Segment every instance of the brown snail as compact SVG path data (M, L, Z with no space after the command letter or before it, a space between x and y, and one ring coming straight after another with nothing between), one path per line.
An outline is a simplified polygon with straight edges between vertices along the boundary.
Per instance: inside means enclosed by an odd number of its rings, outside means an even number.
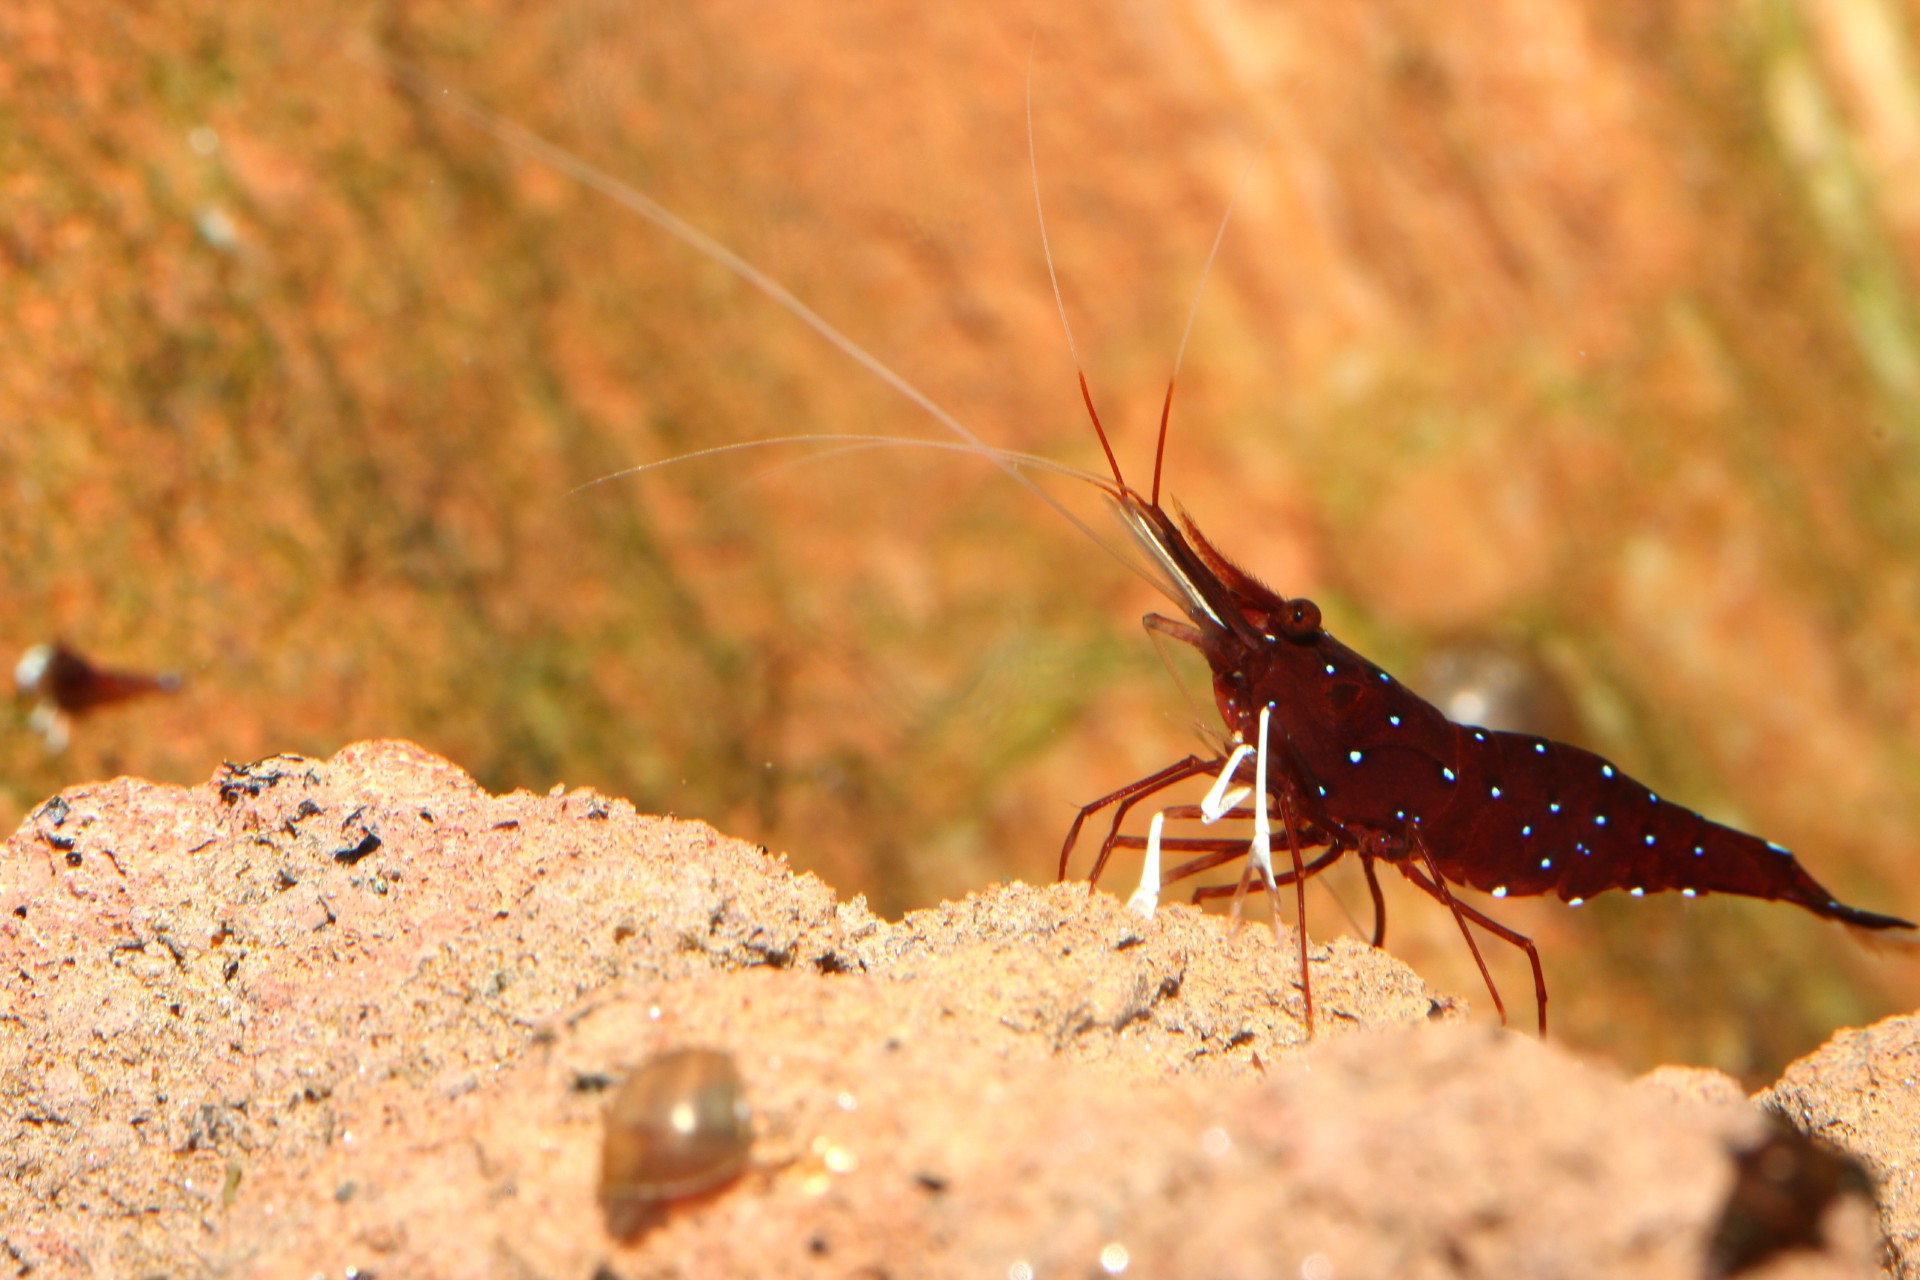
M673 1203L716 1191L744 1172L751 1143L750 1112L741 1075L731 1055L715 1049L691 1048L662 1051L644 1064L616 1089L606 1116L599 1195L611 1235L630 1242L648 1230Z

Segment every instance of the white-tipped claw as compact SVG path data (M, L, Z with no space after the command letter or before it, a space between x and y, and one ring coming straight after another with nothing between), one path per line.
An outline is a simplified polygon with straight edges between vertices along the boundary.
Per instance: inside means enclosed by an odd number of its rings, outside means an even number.
M28 718L29 727L42 735L46 752L50 754L60 754L69 743L71 724L70 718L49 701L43 701L36 704Z
M1254 750L1244 743L1234 749L1200 806L1203 822L1210 824L1217 821L1247 798L1250 793L1250 789L1240 788L1228 795L1228 790L1240 766Z
M1128 900L1128 909L1145 918L1152 918L1157 908L1161 884L1161 841L1165 818L1164 813L1155 813L1151 822L1140 884Z
M1228 813L1237 808L1252 794L1252 788L1240 787L1220 799L1217 804L1210 807L1204 802L1202 808L1202 823L1211 824L1217 822Z
M1272 708L1270 704L1262 708L1259 720L1259 748L1256 754L1256 779L1254 791L1256 805L1255 832L1249 848L1250 864L1264 876L1266 884L1272 886L1274 879L1271 852L1271 828L1267 774L1269 727Z

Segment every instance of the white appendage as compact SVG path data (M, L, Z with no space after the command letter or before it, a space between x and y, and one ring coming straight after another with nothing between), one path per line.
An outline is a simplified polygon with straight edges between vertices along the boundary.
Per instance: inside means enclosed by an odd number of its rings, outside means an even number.
M1240 788L1230 793L1226 792L1241 763L1254 752L1252 747L1242 744L1234 749L1212 787L1201 803L1202 822L1212 825L1244 801L1250 793L1248 788Z
M37 703L29 716L29 727L43 736L45 749L48 754L58 754L64 751L70 739L71 718L59 710L50 700Z
M1165 819L1165 812L1155 813L1151 821L1141 882L1129 899L1128 906L1135 913L1149 919L1155 914L1161 885L1161 842Z
M1250 864L1260 872L1270 892L1276 891L1271 856L1271 824L1269 812L1269 796L1267 787L1270 721L1272 708L1270 704L1262 708L1259 720L1258 749L1256 755L1256 782L1254 790L1256 802L1255 831L1249 850Z
M1255 832L1249 847L1249 871L1257 869L1269 894L1277 892L1271 858L1271 823L1266 782L1271 706L1261 709L1258 748L1242 743L1234 748L1199 807L1202 822L1211 826L1243 803L1251 795L1256 796ZM1156 812L1151 821L1141 881L1127 902L1131 910L1150 919L1156 911L1161 886L1161 847L1166 811ZM1252 755L1256 763L1256 782L1253 788L1240 787L1229 791L1240 767Z
M1129 899L1129 908L1150 919L1156 910L1161 884L1161 841L1165 819L1163 811L1154 815L1151 822L1141 882ZM1200 806L1204 823L1213 824L1248 798L1250 791L1244 787L1228 792L1237 770L1249 755L1255 754L1252 748L1243 744L1234 749Z

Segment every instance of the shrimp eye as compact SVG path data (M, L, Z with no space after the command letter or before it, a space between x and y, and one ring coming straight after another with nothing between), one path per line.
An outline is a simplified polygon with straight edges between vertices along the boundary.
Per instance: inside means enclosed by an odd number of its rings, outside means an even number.
M1318 633L1321 628L1321 614L1318 608L1311 600L1300 598L1285 602L1285 607L1279 618L1280 627L1285 634L1292 637L1308 637Z

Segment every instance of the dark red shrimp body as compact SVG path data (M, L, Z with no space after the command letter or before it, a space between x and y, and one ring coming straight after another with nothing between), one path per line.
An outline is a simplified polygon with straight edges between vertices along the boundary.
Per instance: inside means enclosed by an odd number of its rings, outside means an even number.
M1183 513L1179 521L1121 481L1117 500L1121 515L1158 565L1189 623L1148 615L1149 627L1194 645L1210 665L1220 711L1235 744L1257 744L1262 709L1268 710L1266 787L1283 815L1297 871L1275 877L1281 884L1315 874L1347 851L1394 864L1457 914L1524 948L1533 962L1542 1032L1545 1026L1545 982L1532 943L1453 898L1448 882L1502 897L1554 893L1574 905L1605 890L1734 894L1790 903L1848 925L1873 931L1913 929L1908 921L1844 905L1814 880L1788 850L1668 802L1597 754L1550 739L1459 724L1326 631L1312 601L1280 596L1224 557ZM1119 801L1113 831L1131 805L1174 782L1232 766L1226 759L1185 762L1088 807L1081 818ZM1222 864L1233 841L1188 839L1176 847L1213 854L1174 870L1172 880ZM1302 867L1296 853L1302 845L1326 845L1329 852ZM1104 848L1138 846L1146 842L1114 834Z
M152 674L115 670L100 666L62 642L34 644L20 658L14 671L17 695L36 702L29 723L42 734L50 751L62 751L68 740L73 719L126 700L151 694L178 692L182 678L171 672Z
M1163 846L1197 855L1169 873L1173 882L1244 858L1267 882L1297 886L1350 853L1360 858L1376 900L1376 946L1385 928L1373 863L1386 861L1451 909L1478 961L1469 921L1524 949L1531 960L1543 1033L1547 994L1532 942L1452 896L1450 883L1502 896L1555 892L1576 902L1605 890L1719 892L1789 902L1852 926L1874 931L1913 930L1909 922L1839 904L1785 850L1666 802L1595 754L1549 740L1458 724L1327 632L1312 601L1275 594L1216 550L1189 519L1173 520L1158 501L1173 384L1162 410L1152 488L1144 495L1125 481L1081 375L1081 391L1112 470L1113 485L1086 476L1114 500L1188 622L1148 615L1148 627L1194 645L1208 661L1228 735L1228 754L1184 759L1082 808L1062 847L1061 875L1087 819L1111 808L1109 830L1088 878L1097 879L1114 848L1158 848L1165 819L1252 819L1256 838L1179 837ZM606 195L749 283L947 429L962 448L994 462L1084 530L1079 520L1020 473L1032 460L994 450L952 415L754 266L644 194L398 63L368 55L396 83L469 119L510 147ZM1146 838L1122 832L1133 806L1184 781L1215 773L1221 777L1207 804L1164 809ZM1276 875L1270 863L1269 801L1277 808L1291 869ZM1256 787L1231 791L1247 758L1256 759ZM1313 1021L1303 928L1300 955L1308 1025ZM1053 291L1071 350L1073 337L1056 277ZM1204 886L1196 899L1239 893L1235 887ZM1157 871L1150 895L1145 881L1136 902L1157 901ZM1037 212L1038 168L1028 132Z
M111 669L98 665L62 642L31 646L16 665L16 687L21 696L41 698L66 714L81 714L122 701L152 693L176 692L182 685L179 675L169 672L151 674Z

